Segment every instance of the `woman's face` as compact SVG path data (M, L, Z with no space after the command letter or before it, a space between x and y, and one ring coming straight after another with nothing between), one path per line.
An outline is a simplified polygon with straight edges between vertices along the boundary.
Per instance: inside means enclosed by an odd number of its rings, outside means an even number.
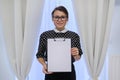
M53 15L52 21L53 19L54 25L57 27L55 28L61 31L62 29L63 31L68 20L68 18L67 18L65 13L61 11L57 10L56 10Z

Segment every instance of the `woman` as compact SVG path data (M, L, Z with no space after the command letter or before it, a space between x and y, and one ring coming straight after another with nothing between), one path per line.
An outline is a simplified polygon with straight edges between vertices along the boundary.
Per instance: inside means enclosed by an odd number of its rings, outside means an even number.
M79 34L77 34L74 32L70 31L65 28L66 23L68 22L68 18L69 18L67 9L63 6L59 6L55 8L52 13L52 20L55 26L55 29L54 30L50 30L42 33L40 37L39 45L37 54L36 54L38 61L42 64L43 68L43 73L45 73L45 80L76 80L76 76L74 67L73 62L74 62L80 59L81 55L83 54L81 48L80 43L80 39L78 35ZM70 38L71 40L71 53L72 61L71 59L72 63L72 71L70 72L48 72L47 69L47 63L46 65L47 59L47 39L50 38Z

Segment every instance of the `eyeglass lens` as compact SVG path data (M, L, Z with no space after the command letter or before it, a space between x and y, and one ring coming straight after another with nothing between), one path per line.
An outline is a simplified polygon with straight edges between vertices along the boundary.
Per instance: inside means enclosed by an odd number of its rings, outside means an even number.
M65 20L66 18L66 16L54 16L52 17L56 20L62 19L60 20Z

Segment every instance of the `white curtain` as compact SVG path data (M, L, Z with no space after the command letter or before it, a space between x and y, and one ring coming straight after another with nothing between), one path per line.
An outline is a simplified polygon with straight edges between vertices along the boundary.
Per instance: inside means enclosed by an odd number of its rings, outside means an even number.
M114 0L72 0L73 2L74 7L76 15L76 17L78 21L79 31L80 31L83 44L85 58L87 63L87 66L89 74L91 80L98 80L98 78L102 69L106 54L107 46L109 38L111 23L112 16L114 4Z
M0 14L2 26L4 38L5 43L5 47L10 64L15 74L18 79L19 80L25 80L28 75L29 72L32 64L33 59L35 52L35 48L36 48L39 35L38 33L41 20L43 6L44 4L44 0L9 0L0 0L1 10Z

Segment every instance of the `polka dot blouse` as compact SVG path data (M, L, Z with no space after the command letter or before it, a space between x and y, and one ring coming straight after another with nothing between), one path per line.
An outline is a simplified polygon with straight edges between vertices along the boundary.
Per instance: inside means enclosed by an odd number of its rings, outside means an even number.
M47 60L47 39L51 38L55 39L56 38L67 38L71 39L71 49L73 47L77 47L79 50L79 55L82 55L83 54L81 48L79 35L74 32L70 31L69 30L63 33L59 33L54 31L55 30L48 30L50 31L43 32L40 36L39 44L38 49L38 53L37 51L36 57L39 58L41 57L45 59L46 62ZM73 57L71 55L72 59L72 63L73 62L75 61Z

